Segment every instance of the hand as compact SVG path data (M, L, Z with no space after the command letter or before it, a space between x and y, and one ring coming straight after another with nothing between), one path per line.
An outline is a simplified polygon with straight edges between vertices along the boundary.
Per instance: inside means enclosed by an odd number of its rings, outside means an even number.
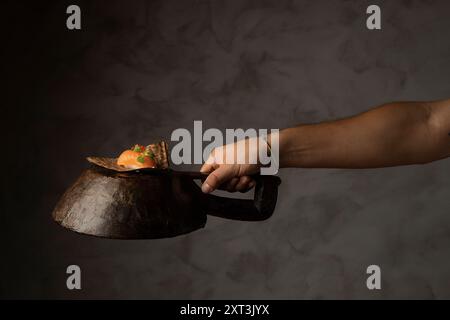
M258 142L257 138L251 138L249 139L241 140L235 143L222 146L214 149L206 162L202 167L200 171L203 173L209 173L207 179L203 182L202 189L203 193L209 193L219 188L232 192L238 191L245 192L254 187L255 181L249 176L259 172L260 166L258 163Z

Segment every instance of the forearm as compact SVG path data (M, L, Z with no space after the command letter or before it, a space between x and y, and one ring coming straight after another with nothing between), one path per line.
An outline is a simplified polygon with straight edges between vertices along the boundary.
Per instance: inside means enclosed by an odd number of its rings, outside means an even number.
M335 121L311 125L303 125L293 128L285 129L280 132L280 167L349 168L369 168L424 163L444 158L450 156L450 100L430 103L418 103L412 102L387 104L354 117Z

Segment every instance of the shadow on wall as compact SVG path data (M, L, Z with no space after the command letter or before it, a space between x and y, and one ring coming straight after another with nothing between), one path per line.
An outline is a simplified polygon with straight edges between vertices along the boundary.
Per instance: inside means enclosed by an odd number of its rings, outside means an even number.
M82 31L68 31L65 27L67 1L50 1L43 3L13 3L5 20L9 36L4 50L6 102L8 124L7 146L11 151L26 145L26 156L8 158L11 170L7 170L2 199L5 206L1 220L4 263L0 264L0 271L5 275L0 284L1 297L40 298L195 298L449 298L449 269L448 186L449 165L446 161L425 166L365 171L313 170L283 170L279 201L274 216L264 223L243 223L210 218L207 228L188 235L166 240L125 242L89 238L68 232L51 222L50 214L58 198L86 166L84 157L90 155L113 155L135 143L145 143L168 138L173 129L181 127L192 128L193 120L203 120L204 127L231 128L277 128L347 116L384 102L395 100L439 99L449 96L448 80L450 44L445 33L450 27L449 1L382 1L383 29L374 33L365 29L365 1L281 1L78 1L82 11ZM367 290L365 269L370 264L379 264L383 271L383 291L375 293ZM66 267L71 264L80 265L82 272L82 291L73 292L66 289Z

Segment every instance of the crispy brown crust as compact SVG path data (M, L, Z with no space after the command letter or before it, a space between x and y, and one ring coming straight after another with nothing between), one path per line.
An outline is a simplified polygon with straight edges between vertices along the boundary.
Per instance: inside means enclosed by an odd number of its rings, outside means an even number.
M155 161L156 163L157 169L169 169L168 150L167 144L165 141L161 141L161 142L154 144L149 145L155 157ZM97 157L88 157L86 158L89 162L101 167L119 172L135 171L137 169L132 169L121 166L117 164L117 158Z

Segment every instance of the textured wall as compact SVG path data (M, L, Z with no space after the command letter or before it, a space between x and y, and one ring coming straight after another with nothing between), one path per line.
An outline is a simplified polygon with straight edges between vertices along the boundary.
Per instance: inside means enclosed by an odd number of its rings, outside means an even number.
M450 97L450 1L377 1L382 7L383 30L370 32L365 27L367 1L80 1L83 14L83 31L70 32L65 29L65 1L52 1L45 4L15 3L5 18L8 35L4 38L5 84L11 128L9 132L15 146L27 143L27 156L8 159L14 167L6 172L3 182L1 223L2 251L0 293L2 297L50 298L450 298L450 209L449 160L428 165L372 170L282 170L279 201L273 218L262 223L245 223L210 217L206 229L178 238L152 241L120 241L90 238L66 231L51 221L50 214L59 196L86 166L83 157L90 155L113 155L131 143L168 138L173 129L180 127L192 128L193 120L203 120L205 127L232 128L277 128L347 116L393 100L428 100ZM70 264L80 264L83 274L81 292L70 292L65 287L65 268ZM372 263L382 267L383 290L371 293L365 286L365 269Z

